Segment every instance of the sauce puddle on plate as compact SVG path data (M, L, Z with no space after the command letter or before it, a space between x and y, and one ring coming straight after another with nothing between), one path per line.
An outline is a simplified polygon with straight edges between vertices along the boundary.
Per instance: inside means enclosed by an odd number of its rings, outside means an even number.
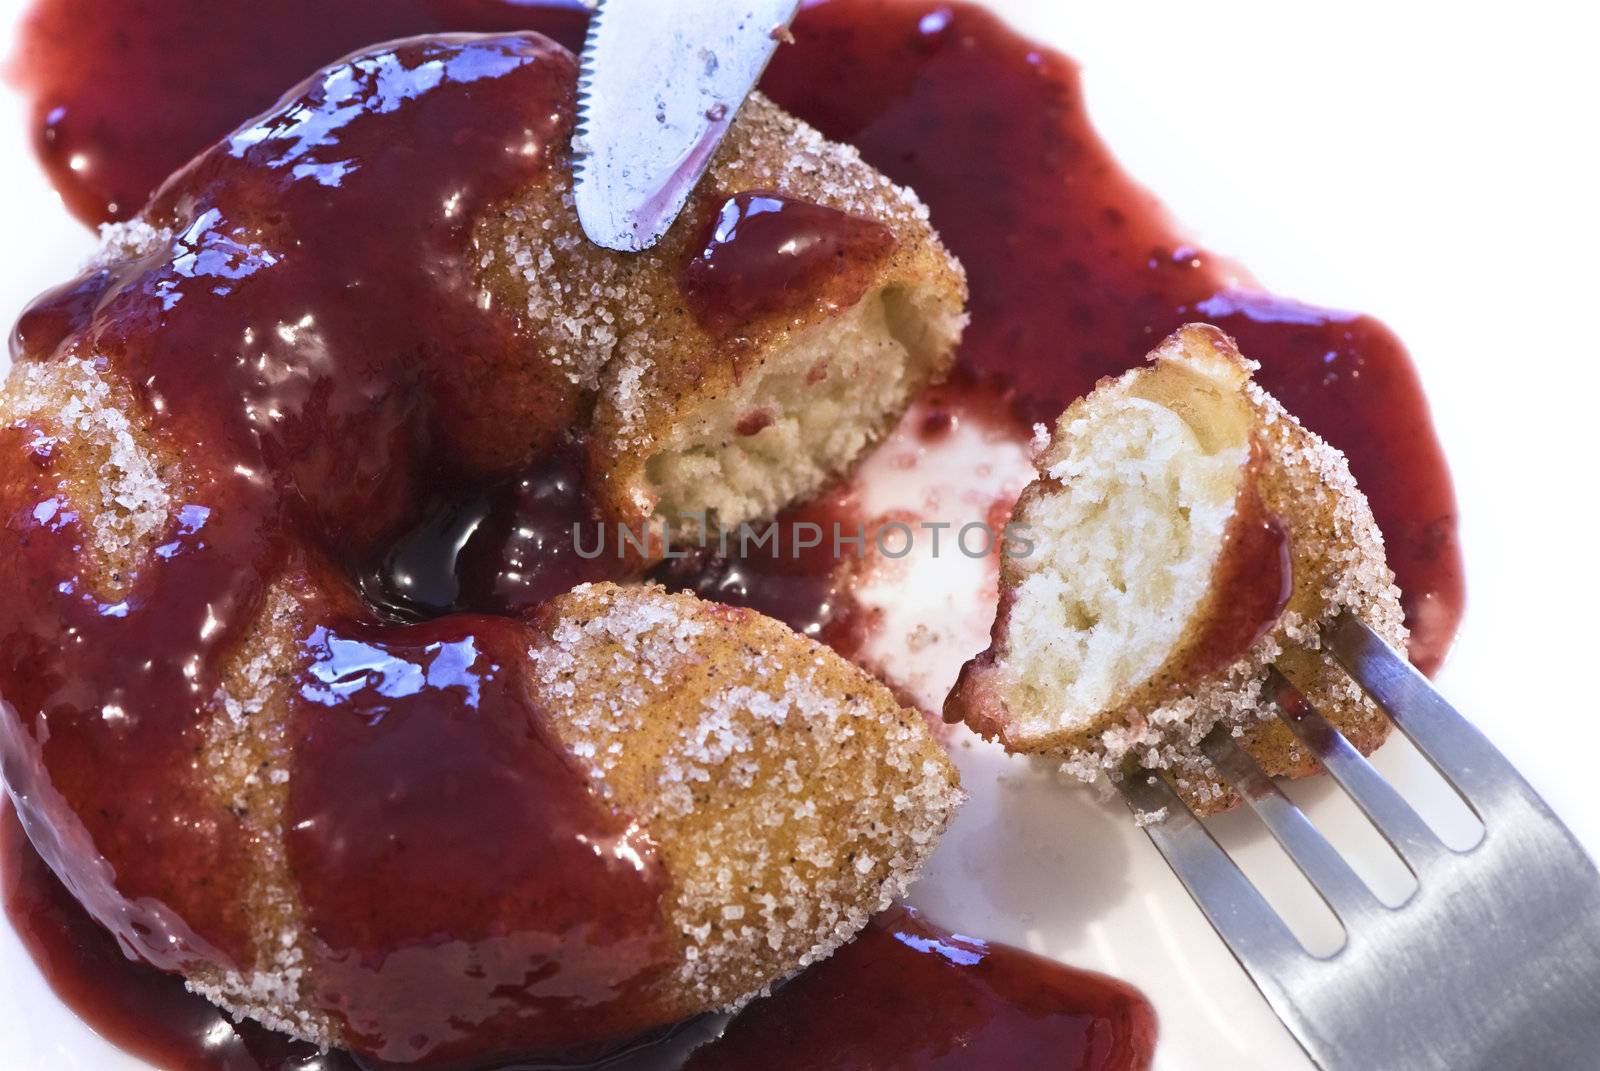
M613 1071L859 1071L864 1068L930 1069L1059 1068L1063 1071L1135 1071L1148 1066L1157 1032L1153 1010L1137 991L1116 980L1066 967L1039 956L941 930L907 907L896 907L874 919L854 941L736 1018L722 1039L686 1054L678 1030L593 1064L506 1064L494 1071L544 1071L558 1067ZM35 852L9 803L0 799L0 890L12 925L56 992L102 1036L166 1071L358 1071L364 1066L342 1052L325 1054L247 1021L237 1022L204 999L185 990L182 980L126 958L111 935L88 916Z
M1089 124L1074 63L1015 34L977 6L881 0L824 0L807 6L762 84L773 98L923 197L936 227L970 274L972 323L960 352L959 390L944 390L936 414L948 424L974 414L1024 435L1029 422L1049 420L1102 376L1126 370L1177 325L1200 319L1219 325L1262 365L1258 380L1307 425L1346 453L1385 534L1413 634L1411 658L1429 672L1440 663L1458 624L1464 596L1452 489L1417 377L1397 337L1371 317L1307 306L1239 284L1240 270L1187 243L1153 198L1123 172ZM577 5L496 0L280 0L270 5L218 5L189 0L40 0L26 19L11 74L32 99L35 146L69 208L88 223L131 217L164 177L324 63L379 40L440 31L543 30L570 48L579 44L587 15ZM738 1066L748 1038L784 1038L797 1050L858 1067L892 1051L905 1067L984 1068L1047 1042L1060 1067L1121 1069L1147 1066L1155 1028L1147 1004L1120 984L941 931L899 909L879 918L856 942L735 1021L724 1042L699 1051L689 1067ZM236 1025L167 976L131 962L69 902L8 815L4 829L6 909L60 994L105 1036L168 1068L349 1068L344 1056L323 1056L248 1024ZM830 559L678 562L668 579L725 601L748 602L855 654L867 630ZM473 547L423 531L404 547L407 571L429 589L412 600L417 617L472 603L485 610L543 596L504 590L539 546ZM439 506L441 532L475 509L494 519L483 530L524 532L519 511L562 511L560 474L511 484L499 500ZM850 493L797 509L797 517L858 521ZM654 1047L625 1066L670 1066ZM917 425L905 434L938 437L946 428ZM936 1017L918 993L940 993Z

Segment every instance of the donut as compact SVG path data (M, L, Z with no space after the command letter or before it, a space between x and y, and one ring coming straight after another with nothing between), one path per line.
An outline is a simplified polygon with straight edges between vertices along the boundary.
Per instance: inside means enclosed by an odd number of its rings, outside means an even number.
M965 323L965 276L929 225L926 206L864 163L852 147L830 142L756 92L747 100L690 206L658 246L640 255L612 253L581 240L569 186L555 198L521 199L486 217L478 239L490 258L487 284L538 322L557 324L564 343L550 358L599 377L589 446L607 519L636 529L735 528L809 496L844 474L925 387L945 377Z
M1365 695L1320 652L1320 630L1340 612L1358 614L1397 647L1408 635L1380 532L1342 454L1311 433L1250 378L1255 366L1218 328L1191 323L1150 352L1147 365L1103 381L1065 411L1048 434L1041 425L1036 480L1021 494L1010 519L1028 537L1026 551L1002 558L1000 603L989 648L966 665L946 702L946 715L1016 751L1059 755L1066 770L1087 781L1122 773L1129 763L1166 772L1187 803L1205 813L1238 803L1198 750L1199 741L1217 725L1227 725L1269 774L1300 778L1319 768L1275 715L1278 696L1266 686L1272 665L1366 754L1385 740L1390 724Z
M908 884L960 800L957 777L923 722L860 669L773 620L635 582L653 551L623 553L581 570L557 554L542 596L503 613L468 604L435 614L375 601L357 580L440 499L565 465L552 515L672 525L675 511L710 511L721 524L767 513L839 476L948 362L963 321L964 282L912 196L758 97L739 119L684 216L656 252L630 259L583 243L571 207L574 57L538 34L413 38L352 55L317 74L172 176L134 221L110 226L85 274L40 298L16 327L16 361L0 396L0 769L38 852L122 947L242 1017L385 1064L436 1066L519 1058L581 1058L698 1012L737 1005L841 943Z

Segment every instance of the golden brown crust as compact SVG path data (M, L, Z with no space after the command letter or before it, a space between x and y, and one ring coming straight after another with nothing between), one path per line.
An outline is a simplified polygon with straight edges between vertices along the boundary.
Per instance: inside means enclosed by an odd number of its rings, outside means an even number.
M341 1029L338 1019L314 1004L307 964L311 950L298 888L287 860L284 823L293 764L289 733L290 689L296 677L298 642L310 628L306 605L311 597L306 576L291 576L272 586L240 650L231 658L205 730L199 765L205 789L221 800L235 816L252 865L244 905L255 950L254 961L229 970L216 965L199 965L186 979L191 989L238 1015L252 1017L281 1032L325 1044L337 1044Z

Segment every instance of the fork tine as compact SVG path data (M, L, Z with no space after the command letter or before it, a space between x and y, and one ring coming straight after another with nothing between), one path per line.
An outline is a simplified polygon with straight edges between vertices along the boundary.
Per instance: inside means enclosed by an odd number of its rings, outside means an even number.
M1418 869L1450 852L1409 805L1340 732L1311 706L1274 667L1268 670L1267 690L1278 708L1279 716L1336 780L1417 876Z
M1218 771L1241 795L1329 907L1349 927L1386 908L1298 807L1294 805L1251 757L1235 741L1230 730L1219 725L1201 741L1201 749Z
M1359 617L1344 612L1326 632L1324 640L1332 656L1417 747L1442 776L1452 783L1481 821L1482 807L1511 786L1527 787L1520 775L1471 723L1461 716L1404 657L1395 651Z
M1116 784L1134 815L1166 813L1164 818L1146 825L1145 832L1243 967L1252 974L1277 965L1287 956L1310 957L1272 908L1166 782L1147 771L1135 771Z

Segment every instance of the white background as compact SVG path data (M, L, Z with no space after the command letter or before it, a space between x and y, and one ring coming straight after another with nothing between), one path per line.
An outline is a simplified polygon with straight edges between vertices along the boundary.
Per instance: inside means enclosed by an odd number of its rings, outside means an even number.
M1201 243L1244 262L1267 288L1311 302L1372 312L1392 325L1416 355L1458 483L1470 605L1459 642L1439 682L1541 790L1592 850L1600 849L1600 796L1592 783L1600 742L1591 624L1599 599L1593 446L1600 421L1600 212L1596 200L1600 106L1593 17L1582 3L1436 4L1360 1L1330 5L1272 2L1055 3L996 2L994 7L1084 64L1090 113L1130 171L1155 190ZM1126 977L1149 992L1162 1018L1161 1068L1281 1071L1308 1065L1119 806L1102 806L1034 769L974 748L959 755L974 797L914 898L944 923ZM0 95L0 319L10 319L33 293L67 278L92 244L43 183L24 138L19 100ZM0 929L0 1069L138 1067L98 1040L54 1000L8 930ZM1382 883L1382 865L1339 797L1324 785L1294 791ZM1229 816L1222 833L1267 872L1270 853L1242 816ZM1378 764L1426 796L1414 755L1391 744ZM7 52L21 0L0 0L0 47Z

